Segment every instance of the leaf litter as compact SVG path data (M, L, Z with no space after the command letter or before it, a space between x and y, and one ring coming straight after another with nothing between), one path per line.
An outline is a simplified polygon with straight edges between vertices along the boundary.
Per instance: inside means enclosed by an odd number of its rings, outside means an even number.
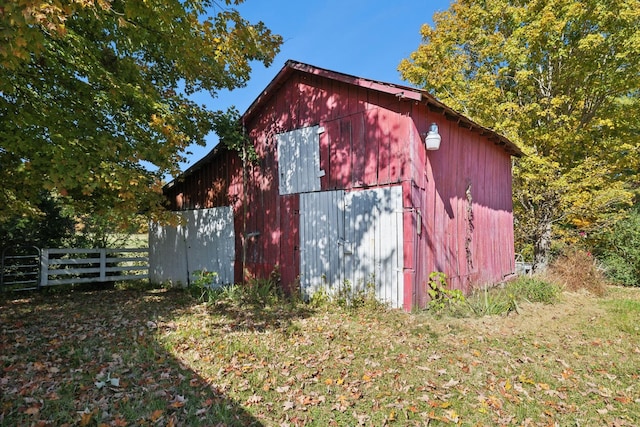
M113 290L63 294L35 294L19 299L6 298L0 301L0 425L102 425L254 425L258 426L349 425L517 425L521 426L588 425L633 426L640 417L640 370L637 360L640 349L640 338L632 328L620 328L602 301L587 294L565 294L563 301L553 306L523 304L519 315L458 319L380 309L351 311L338 307L318 308L289 304L271 307L240 306L198 303L183 292L164 290ZM608 298L640 300L639 290L617 289ZM637 312L626 321L640 322Z

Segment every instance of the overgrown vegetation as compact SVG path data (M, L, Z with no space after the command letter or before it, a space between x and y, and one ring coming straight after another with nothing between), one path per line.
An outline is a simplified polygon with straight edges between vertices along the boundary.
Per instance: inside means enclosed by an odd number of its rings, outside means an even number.
M552 263L549 273L549 279L561 284L566 290L573 291L584 289L595 295L601 296L605 294L606 290L606 279L602 270L598 268L597 261L591 254L582 250L572 248L567 250Z
M600 239L594 250L595 253L602 262L607 278L614 283L627 286L640 286L640 207L636 207L635 209L631 210L629 216L617 222L614 227L603 232Z
M397 310L372 310L330 303L317 308L283 296L264 298L264 286L228 287L213 300L202 303L183 290L129 288L92 292L0 296L0 422L4 425L191 425L263 426L280 425L484 425L604 425L633 426L640 417L637 358L640 353L640 294L637 288L612 288L601 300L586 293L567 293L554 305L519 303L519 314L459 319L445 315L435 318L426 311L408 314ZM546 282L527 277L519 286L537 289L530 298L541 295L540 302L547 302Z
M558 302L562 289L560 285L547 278L539 276L522 276L516 279L495 287L477 287L469 296L465 297L459 291L446 289L446 277L440 273L432 276L429 287L438 291L429 292L433 299L428 304L427 311L440 316L450 316L462 318L467 317L479 317L491 315L508 315L512 313L518 313L520 305L526 303L532 303L553 304Z
M380 301L376 297L376 290L375 277L372 275L366 283L361 283L355 286L349 280L345 280L337 290L329 291L323 288L318 290L310 297L309 302L312 307L317 308L327 308L334 305L342 309L353 312L357 312L362 309L373 311L387 309L388 305Z
M466 299L461 291L456 289L449 289L447 285L447 279L446 274L439 272L430 273L427 285L427 293L430 298L428 305L431 310L439 311L452 306L465 303Z

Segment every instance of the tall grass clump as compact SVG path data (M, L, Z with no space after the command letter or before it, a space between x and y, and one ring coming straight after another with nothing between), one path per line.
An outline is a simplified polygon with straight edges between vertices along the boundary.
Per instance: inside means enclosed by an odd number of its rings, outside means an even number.
M536 275L537 276L521 276L507 284L506 289L508 293L515 296L522 301L534 303L552 304L557 302L560 296L562 289L558 284L552 281Z
M471 311L472 314L478 317L494 315L508 314L512 312L519 312L518 302L514 294L506 288L498 287L493 288L484 286L473 291L466 300L465 308Z
M583 250L577 249L569 249L557 258L549 267L549 275L550 279L559 283L568 291L586 290L592 294L597 296L601 296L605 295L607 289L606 285L607 281L603 271L598 268L596 259L589 253Z

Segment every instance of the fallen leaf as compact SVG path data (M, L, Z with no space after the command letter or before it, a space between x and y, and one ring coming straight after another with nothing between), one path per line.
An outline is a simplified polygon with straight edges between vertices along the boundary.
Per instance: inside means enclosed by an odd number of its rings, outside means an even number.
M81 414L81 418L79 424L82 427L88 426L91 422L94 414L92 413L94 412L85 412Z
M258 395L252 395L247 399L246 404L248 405L252 404L256 404L262 401L263 399L263 397Z
M40 410L39 406L31 406L24 411L25 414L31 415L35 415L39 413L40 411Z
M630 397L622 396L617 396L619 397L615 397L615 400L623 404L627 404L632 402L632 399L628 398Z
M160 409L156 410L150 415L150 420L153 422L155 422L163 416L164 411Z

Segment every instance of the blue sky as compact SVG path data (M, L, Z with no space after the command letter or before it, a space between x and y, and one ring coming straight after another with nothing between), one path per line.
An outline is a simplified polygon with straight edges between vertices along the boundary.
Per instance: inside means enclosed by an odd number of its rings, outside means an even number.
M220 92L215 100L207 96L200 96L195 100L215 110L224 109L234 105L242 114L289 59L344 73L386 82L405 84L400 78L397 68L401 60L416 50L420 42L420 26L425 23L430 23L434 12L445 10L450 6L450 0L306 0L248 0L237 7L243 17L251 22L262 21L274 32L283 36L284 42L279 53L270 68L265 69L261 64L256 64L246 87L229 92ZM208 138L207 147L191 146L185 169L207 154L217 143L217 136L211 134Z

